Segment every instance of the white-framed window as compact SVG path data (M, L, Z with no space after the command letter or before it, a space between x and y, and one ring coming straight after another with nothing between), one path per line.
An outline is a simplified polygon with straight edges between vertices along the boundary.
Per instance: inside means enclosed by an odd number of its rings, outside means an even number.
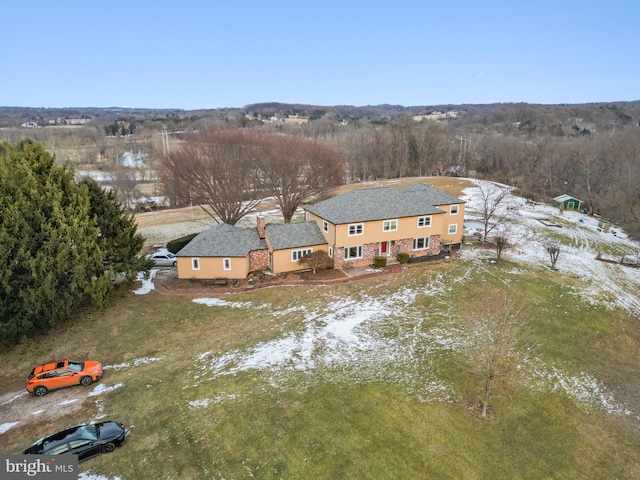
M226 270L231 270L231 259L229 258L223 258L223 269Z
M344 258L345 260L362 258L362 245L356 245L358 246L353 246L345 247L344 250Z
M450 224L448 228L448 233L451 234L456 234L457 232L457 224Z
M333 247L328 247L328 256L331 258L333 258Z
M348 225L348 236L350 236L363 235L364 229L364 224L360 223L358 224L352 224Z
M418 237L413 239L413 250L424 250L429 248L429 236L425 236L427 237Z
M420 228L430 227L432 223L432 217L430 216L424 216L422 217L418 217L417 225L419 229Z
M294 262L298 262L303 256L312 252L312 251L311 247L307 249L293 250L292 253L292 261Z
M450 214L453 215L457 215L459 212L459 205L451 205L450 210Z
M384 232L391 231L397 231L398 227L398 221L394 219L395 220L387 220L383 221L383 230Z
M329 230L328 223L325 219L324 221L323 219L322 226L324 232L328 232Z
M192 263L192 270L199 270L200 268L199 258L193 258L191 259Z

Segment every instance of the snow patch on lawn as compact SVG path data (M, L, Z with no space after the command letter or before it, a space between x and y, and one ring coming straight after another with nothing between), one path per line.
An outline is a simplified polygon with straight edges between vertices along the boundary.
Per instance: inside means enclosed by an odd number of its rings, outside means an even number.
M418 393L418 398L422 403L437 401L445 403L454 403L456 402L454 390L449 387L433 381L426 381Z
M230 401L239 397L235 394L220 394L213 398L208 398L190 401L188 403L190 408L194 409L201 408L205 408L212 404L218 404L226 401Z
M633 412L618 405L613 396L607 391L606 387L599 382L589 374L582 372L575 376L568 375L560 371L555 366L548 369L533 366L532 370L539 383L553 391L563 391L569 396L586 405L595 407L603 410L611 414L624 415L631 415Z
M112 386L107 386L103 384L99 384L90 392L89 392L87 396L90 397L100 395L107 392L112 391L121 387L125 384L122 383L118 383Z
M358 382L366 382L384 379L397 383L416 382L414 356L437 351L455 348L457 341L446 329L436 328L424 331L415 325L415 318L423 318L426 313L414 311L413 303L419 295L437 296L445 291L443 278L435 277L428 286L407 286L403 289L374 297L364 295L360 298L349 298L329 303L320 311L310 311L305 307L292 307L291 311L300 311L305 313L304 323L299 330L279 339L260 343L247 351L235 350L222 355L214 355L210 352L200 353L195 360L200 364L193 376L196 383L242 372L253 371L263 372L272 386L285 386L300 381L299 375L304 375L307 384L322 381L334 381L340 377ZM386 335L388 329L394 329L396 336Z
M114 478L107 477L103 475L97 474L95 474L90 471L84 471L86 472L81 472L78 477L78 480L121 480L121 477L117 476L113 477Z
M25 391L20 392L20 393L1 403L0 402L0 406L6 405L24 396L30 394L26 391Z
M251 302L232 302L216 298L197 298L192 300L193 302L204 305L208 307L220 307L243 308L251 308L252 306Z
M0 423L0 434L3 434L20 423L19 421L14 421L16 422L10 422Z
M111 370L109 369L117 370L125 368L134 367L138 367L150 363L163 360L165 359L164 355L163 357L142 357L126 362L114 365L105 365L102 370Z
M189 406L193 408L207 407L211 401L211 399L207 398L203 399L191 401L188 402Z
M153 279L159 271L158 269L151 269L149 273L148 277L145 278L144 273L140 272L137 276L136 280L142 282L142 286L136 290L133 291L134 294L141 295L147 294L151 291L155 289L155 285L154 284Z

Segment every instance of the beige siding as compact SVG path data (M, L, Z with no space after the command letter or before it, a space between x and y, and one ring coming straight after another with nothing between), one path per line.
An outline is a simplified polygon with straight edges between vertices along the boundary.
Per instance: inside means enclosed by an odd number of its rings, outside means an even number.
M437 207L447 212L443 217L442 222L443 222L440 236L443 243L449 242L455 244L459 244L462 242L464 221L464 203L458 204L458 212L455 216L450 214L451 205L439 206ZM449 226L456 224L456 233L452 234L449 233Z
M199 267L199 271L192 268L192 257L178 257L177 264L178 278L187 279L191 278L196 279L207 279L220 278L239 279L246 278L249 272L249 257L225 257L230 259L231 269L225 270L223 264L224 259L221 257L198 257Z
M305 249L310 249L314 252L319 250L328 251L328 245L313 245L315 246L303 247L299 247L290 249L278 250L272 252L272 269L273 273L282 273L303 270L309 268L306 264L301 263L298 261L292 261L292 251L299 251Z
M358 222L363 224L363 233L359 235L348 235L349 229L349 224L337 225L328 223L328 232L323 232L323 219L307 211L308 219L316 222L326 239L330 247L334 248L335 267L340 268L346 264L356 265L360 264L365 265L370 263L373 257L379 255L381 242L387 242L387 253L388 257L394 257L400 252L404 252L418 256L436 254L440 252L441 242L447 244L458 244L462 242L464 215L464 203L456 204L458 208L458 214L451 215L451 205L437 206L444 214L425 215L431 219L430 225L419 227L418 216L393 219L386 220L397 220L397 230L384 230L385 220L365 222ZM344 260L344 247L354 247L362 246L363 259ZM429 237L429 248L418 250L413 250L413 238ZM450 225L455 225L455 233L449 233Z
M349 235L349 224L339 225L336 228L335 243L336 247L352 246L389 241L395 241L410 238L438 235L444 240L461 243L462 239L464 215L464 204L459 204L458 215L450 215L450 205L439 207L447 213L431 215L431 227L418 227L418 217L409 217L387 220L397 220L397 231L384 231L385 220L363 222L363 235ZM456 225L456 234L449 234L449 227L452 223ZM332 226L330 223L330 232Z
M321 232L325 238L328 244L332 246L336 243L336 226L330 222L327 222L328 232L325 232L323 228L323 219L309 212L307 212L308 221L315 221L317 224Z

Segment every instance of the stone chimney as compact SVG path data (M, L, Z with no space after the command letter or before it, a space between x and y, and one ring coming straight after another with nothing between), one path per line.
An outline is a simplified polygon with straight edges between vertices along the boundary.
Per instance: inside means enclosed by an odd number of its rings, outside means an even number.
M261 239L264 239L266 235L265 230L265 218L261 216L257 216L256 218L257 224L257 228L258 234Z

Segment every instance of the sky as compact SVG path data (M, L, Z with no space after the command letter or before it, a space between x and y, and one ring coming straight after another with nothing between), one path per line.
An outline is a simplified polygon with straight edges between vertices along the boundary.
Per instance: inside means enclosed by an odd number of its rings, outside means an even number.
M242 107L252 103L275 102L320 105L366 105L393 104L411 106L473 103L518 102L549 104L627 101L640 100L640 3L636 0L541 0L537 1L409 0L297 0L123 0L99 1L77 0L3 0L0 34L0 106L39 107L111 107L195 109Z

